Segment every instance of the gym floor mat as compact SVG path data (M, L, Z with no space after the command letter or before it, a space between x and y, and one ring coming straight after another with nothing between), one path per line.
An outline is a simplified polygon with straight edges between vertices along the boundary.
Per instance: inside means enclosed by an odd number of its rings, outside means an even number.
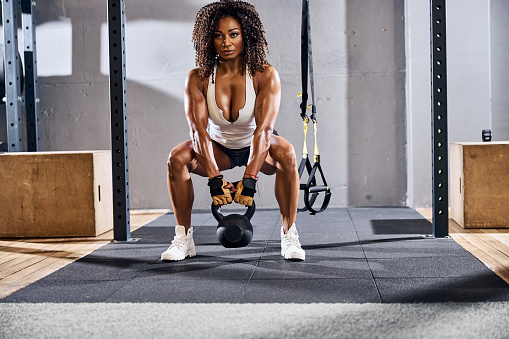
M133 242L111 243L13 294L0 301L4 303L31 302L83 303L96 302L228 303L385 303L509 301L509 285L468 252L451 239L436 239L424 236L432 233L431 224L412 208L330 208L325 212L315 215L299 213L296 222L302 244L306 252L306 262L289 262L280 255L280 216L277 210L258 210L251 221L254 228L253 240L247 247L232 249L224 248L218 243L215 230L218 223L209 212L193 213L194 240L197 248L197 256L180 262L162 262L159 258L173 240L175 220L170 212L132 233Z

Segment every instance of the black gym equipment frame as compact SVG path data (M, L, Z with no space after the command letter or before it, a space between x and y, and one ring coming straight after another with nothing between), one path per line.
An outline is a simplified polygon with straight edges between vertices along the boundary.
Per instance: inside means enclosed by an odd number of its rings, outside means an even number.
M112 156L114 215L114 239L118 241L130 240L129 210L128 169L127 153L128 147L127 137L125 59L125 24L124 0L108 0L109 53L110 69L110 98L111 120ZM432 199L432 214L433 236L439 238L448 237L448 204L449 200L448 179L448 142L447 119L447 79L446 56L446 13L445 0L430 0L431 34L431 54L432 120L431 124L432 132L432 180L433 184Z
M24 50L25 72L25 82L24 80L25 94L26 124L27 136L27 149L30 153L39 151L40 138L39 137L39 100L38 87L37 64L35 21L35 2L31 0L21 0L21 6L23 27L22 28L24 36Z
M22 141L21 104L21 100L22 90L20 84L21 70L18 66L19 59L18 48L18 38L17 34L18 24L18 7L19 3L16 1L6 1L2 0L2 10L4 37L5 59L5 93L6 115L7 128L8 148L8 152L20 152L23 150Z
M108 0L108 13L110 80L110 106L111 148L112 163L113 195L114 237L114 241L130 241L130 222L129 183L128 160L128 140L127 127L126 82L125 45L125 5L124 0Z
M433 188L432 193L432 223L433 237L442 238L448 236L449 211L448 166L448 140L447 107L447 74L446 51L446 13L445 0L431 0L431 21L430 25L431 37L431 91L432 104L431 111L432 115L431 119L432 137L432 184Z
M27 152L39 152L39 108L37 62L35 26L35 2L31 0L1 0L4 38L4 53L3 58L4 64L3 77L5 92L5 98L1 98L6 106L7 138L7 152L22 152L23 148L21 115L22 117L21 107L25 105ZM20 12L23 38L24 62L24 73L18 49L18 30Z

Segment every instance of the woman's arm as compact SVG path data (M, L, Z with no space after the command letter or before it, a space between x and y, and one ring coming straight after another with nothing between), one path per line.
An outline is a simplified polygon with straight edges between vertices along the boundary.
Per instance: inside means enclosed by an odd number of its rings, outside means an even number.
M267 67L264 72L260 73L258 83L258 91L255 106L255 114L256 128L254 132L251 144L251 151L245 173L256 176L260 170L267 156L269 149L273 130L279 110L281 97L281 87L278 73L274 67ZM249 175L244 176L249 178Z
M198 73L198 69L193 69L188 75L185 86L185 113L189 125L191 138L198 162L208 175L209 179L221 175L214 157L212 141L206 130L208 122L208 111L203 88L203 82Z

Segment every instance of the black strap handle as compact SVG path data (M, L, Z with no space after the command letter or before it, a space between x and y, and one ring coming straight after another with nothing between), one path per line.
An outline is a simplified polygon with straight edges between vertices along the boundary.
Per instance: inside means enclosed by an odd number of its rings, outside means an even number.
M305 207L298 209L300 212L308 210L313 214L324 211L327 207L330 201L331 193L326 181L322 170L320 164L316 141L316 129L315 131L315 146L316 152L314 165L311 165L307 152L306 139L302 159L298 169L299 178L301 178L305 168L309 175L307 183L300 185L300 189L304 191L304 197ZM307 130L307 116L306 112L308 104L308 71L311 90L311 99L312 113L310 117L316 128L316 111L314 89L313 64L312 51L309 0L303 0L302 5L301 42L301 68L302 90L301 117L304 121L305 135ZM321 208L317 210L313 209L313 205L318 196L323 191L325 195ZM317 170L320 174L324 185L317 186L316 175Z
M308 158L307 156L302 159L298 169L299 177L301 177L305 168L309 175L308 180L306 184L300 184L300 189L304 191L304 199L305 207L297 209L299 212L308 211L312 214L315 214L323 211L327 208L330 201L331 196L331 192L328 186L320 164L319 159L312 166ZM324 199L321 207L317 210L313 208L313 206L318 196L318 194L324 192ZM316 185L316 178L317 170L319 172L323 182L323 185Z
M308 33L309 33L308 29L309 5L307 0L303 0L302 6L301 41L301 70L302 92L301 115L302 120L307 118L306 110L307 108L308 92L307 94L308 78Z
M303 0L302 7L301 41L301 67L302 93L301 114L301 118L305 119L307 116L306 112L307 108L307 102L309 98L308 93L308 70L309 72L309 80L311 87L311 103L312 109L311 120L316 121L316 111L314 91L313 61L312 54L311 29L310 21L309 0Z

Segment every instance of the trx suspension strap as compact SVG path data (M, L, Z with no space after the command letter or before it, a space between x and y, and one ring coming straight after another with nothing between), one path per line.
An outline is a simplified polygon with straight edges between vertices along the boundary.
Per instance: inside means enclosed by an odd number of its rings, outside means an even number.
M306 184L300 184L300 189L304 191L304 199L305 207L299 209L299 211L304 211L308 210L312 214L318 213L324 211L327 207L330 201L331 193L324 176L320 163L320 157L317 144L317 129L316 110L314 94L314 87L310 21L309 4L309 0L303 0L302 13L301 40L301 63L302 85L302 102L300 106L301 110L301 118L303 119L304 137L304 142L302 159L298 169L300 179L305 169L308 171L309 177ZM313 123L315 144L314 155L314 163L312 166L308 156L306 137L309 119L306 110L309 108L307 103L308 99L307 87L308 83L308 69L311 88L311 114L310 119ZM322 205L320 209L314 209L313 205L321 191L325 193ZM323 185L317 185L316 176L318 170L323 181Z

